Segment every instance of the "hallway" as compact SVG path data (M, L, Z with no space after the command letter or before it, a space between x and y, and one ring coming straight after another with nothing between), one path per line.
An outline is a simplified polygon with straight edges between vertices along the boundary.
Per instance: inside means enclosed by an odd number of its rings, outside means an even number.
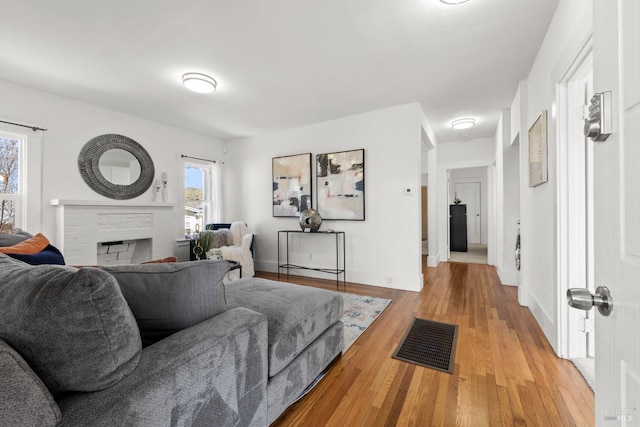
M425 286L420 293L348 283L340 291L393 299L392 303L337 362L313 390L285 413L274 426L428 426L437 425L492 426L528 425L533 426L594 426L594 394L571 362L557 357L529 310L517 303L517 288L501 285L494 267L480 264L442 263L436 268L423 267ZM402 362L391 357L413 317L459 324L454 373L449 374ZM335 290L335 281L291 276L291 282ZM274 274L258 273L263 277L274 278Z
M454 262L474 263L481 264L487 264L488 249L487 245L469 243L467 252L463 252L451 251L449 261Z

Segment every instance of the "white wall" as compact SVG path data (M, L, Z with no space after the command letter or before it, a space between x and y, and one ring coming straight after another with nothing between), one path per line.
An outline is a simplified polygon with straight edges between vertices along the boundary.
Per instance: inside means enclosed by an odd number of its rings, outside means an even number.
M428 225L428 248L427 266L432 267L437 267L440 261L439 248L439 240L437 215L439 199L437 189L438 176L437 161L437 148L439 144L431 126L423 112L422 113L421 135L422 139L421 168L421 184L437 191L428 191L427 209Z
M423 150L421 153L421 185L426 186L428 186L428 180L429 162L428 160L429 152L423 148Z
M528 150L528 138L526 125L527 117L527 81L521 81L518 85L517 91L511 106L510 146L517 151L517 162L518 178L513 181L518 183L517 196L519 199L516 207L518 216L515 220L520 222L516 231L516 239L518 230L522 230L522 215L521 211L525 201L523 190L528 184L528 163L523 163L524 150ZM529 283L524 283L522 279L523 273L528 267L521 264L521 268L516 273L516 281L518 285L518 298L521 305L528 306L527 300L529 293L526 287ZM526 176L527 181L523 182Z
M230 160L225 166L225 177L228 187L226 194L226 219L243 219L256 235L256 269L277 272L277 230L300 230L297 218L276 218L272 216L271 162L273 157L311 152L313 154L314 200L315 207L315 154L365 148L365 221L323 221L321 228L346 231L346 253L347 281L418 291L422 288L420 187L421 181L421 126L424 116L418 104L409 104L343 118L310 126L230 141L228 147ZM318 267L332 267L335 263L333 240L327 236L298 236L291 239L292 262ZM414 188L414 195L403 195L403 188ZM296 270L295 274L313 274L309 271ZM332 279L331 275L321 274L317 276Z
M440 191L438 187L439 178L438 163L438 151L437 146L428 152L428 161L430 173L427 176L427 186L429 187L428 196L428 207L427 211L428 217L428 252L427 263L428 267L437 267L440 262L446 260L446 254L440 252L441 248L440 241L440 226L439 215L440 207L443 202L440 196Z
M504 160L503 149L504 139L509 137L505 135L505 128L509 122L509 118L505 113L504 109L500 116L495 136L495 175L496 190L495 205L496 216L495 220L496 226L494 241L498 243L497 248L495 248L497 272L501 280L504 285L501 274L501 266L504 261L504 256L506 249L504 243L504 203Z
M510 140L512 133L509 126L512 115L510 109L503 109L496 133L496 152L497 184L497 240L498 244L496 269L502 284L517 285L518 281L517 270L515 264L515 249L520 211L520 190L519 145L517 141L513 145Z
M32 146L28 155L31 159L42 157L41 165L35 165L29 170L28 213L27 231L41 232L56 244L56 210L48 204L51 199L94 200L111 200L96 193L87 186L79 174L77 163L78 154L85 143L95 136L107 133L121 134L129 137L141 144L149 153L155 165L156 175L159 179L162 172L168 172L170 200L179 203L182 199L180 154L222 159L223 143L216 139L109 110L67 98L0 80L0 119L48 128L48 132L41 132L42 147ZM184 237L183 208L176 208L176 238ZM11 132L33 135L32 131L12 126ZM151 189L136 200L153 201ZM158 257L170 256L174 253L152 254ZM41 173L43 179L31 179Z
M578 53L579 48L590 34L592 19L592 3L581 0L561 0L549 28L544 41L528 76L526 88L526 121L521 123L520 136L520 168L522 259L522 285L518 291L528 293L520 299L526 302L553 347L558 350L557 318L558 304L565 304L564 297L559 294L556 278L557 262L556 256L557 242L556 226L557 170L556 154L557 150L557 127L555 113L555 88L561 76ZM548 110L548 182L534 188L528 188L528 129L534 122L542 110Z
M438 164L440 167L445 166L450 169L476 167L477 160L485 160L489 159L493 162L495 154L495 138L482 138L468 141L454 142L443 143L438 146Z

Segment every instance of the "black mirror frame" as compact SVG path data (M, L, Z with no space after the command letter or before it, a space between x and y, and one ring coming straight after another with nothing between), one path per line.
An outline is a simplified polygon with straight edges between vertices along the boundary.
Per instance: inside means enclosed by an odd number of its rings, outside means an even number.
M93 138L84 145L78 157L78 166L80 174L87 185L99 194L112 199L122 200L131 199L141 195L147 191L154 180L155 170L153 162L148 152L138 143L132 139L122 135L114 134L105 134ZM137 159L141 167L140 175L136 181L129 185L113 184L102 175L99 168L99 160L104 153L112 149L121 149L130 153Z

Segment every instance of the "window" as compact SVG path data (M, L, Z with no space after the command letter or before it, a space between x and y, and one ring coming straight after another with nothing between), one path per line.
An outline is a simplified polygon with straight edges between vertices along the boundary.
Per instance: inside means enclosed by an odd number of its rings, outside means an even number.
M185 162L184 170L185 198L185 237L190 238L192 234L204 230L206 224L220 221L221 216L220 177L220 168L214 162Z
M0 132L0 233L13 233L17 227L23 227L25 211L24 206L24 143L27 139L23 136L6 132Z

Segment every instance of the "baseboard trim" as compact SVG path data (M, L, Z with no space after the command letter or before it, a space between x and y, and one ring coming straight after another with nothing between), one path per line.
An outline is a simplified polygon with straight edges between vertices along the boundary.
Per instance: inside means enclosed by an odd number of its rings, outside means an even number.
M541 306L533 295L529 294L526 299L529 301L528 307L542 331L548 341L556 354L559 356L557 334L557 327L553 319Z
M428 255L427 258L427 266L430 267L436 267L438 266L440 262L440 258L439 255Z
M511 286L517 286L518 281L517 278L517 270L505 270L499 263L497 267L497 272L500 279L502 285Z
M410 291L419 292L423 289L424 278L422 273L415 275L380 272L376 272L352 270L346 270L346 281L349 282L368 285ZM312 270L298 269L291 269L291 274L299 276L335 280L336 276L333 274L324 273ZM266 261L255 261L255 270L273 273L278 273L277 263ZM341 282L343 277L341 273L339 277ZM281 273L286 272L282 268Z

